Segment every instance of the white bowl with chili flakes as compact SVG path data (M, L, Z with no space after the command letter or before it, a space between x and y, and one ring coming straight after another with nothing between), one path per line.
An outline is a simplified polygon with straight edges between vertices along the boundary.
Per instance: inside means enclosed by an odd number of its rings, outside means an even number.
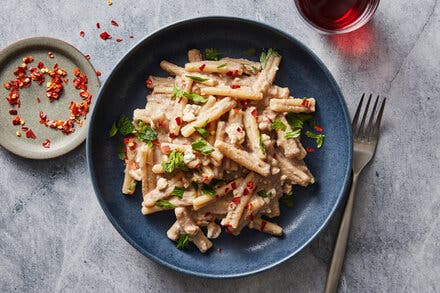
M36 37L21 40L10 45L0 52L0 145L15 154L24 157L34 159L46 159L56 157L69 152L82 143L85 139L89 122L88 118L94 106L94 100L100 85L99 80L92 65L81 52L71 45L61 40L44 37Z

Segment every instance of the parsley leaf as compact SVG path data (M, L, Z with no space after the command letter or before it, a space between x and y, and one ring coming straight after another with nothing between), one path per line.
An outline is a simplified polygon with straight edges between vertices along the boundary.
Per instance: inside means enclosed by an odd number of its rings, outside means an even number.
M132 183L130 184L128 189L131 191L132 191L136 188L137 182L138 181L132 181L134 182L130 182Z
M283 195L279 200L280 203L288 207L293 207L293 193L291 192L288 193Z
M248 48L248 49L244 51L244 54L248 56L254 56L256 52L256 49L254 48Z
M264 197L268 197L271 195L269 194L264 190L260 190L260 191L256 193L261 197L266 198Z
M123 143L119 141L118 140L117 145L118 157L119 159L124 161L126 156L126 154L124 150L125 147Z
M182 153L175 150L173 150L169 155L168 160L164 162L162 162L162 166L165 172L169 173L173 172L176 168L185 168L186 166L184 163L183 155Z
M279 119L275 119L271 124L271 129L274 130L280 130L285 131L287 126Z
M208 100L209 99L195 93L191 93L183 92L183 96L190 100L191 100L196 103L206 103Z
M182 198L184 193L185 189L186 188L182 187L175 186L174 190L171 193L171 195L178 196L176 197Z
M179 238L176 247L181 250L186 249L189 244L190 239L188 234L181 234Z
M205 184L204 183L201 189L204 195L205 194L210 196L214 196L216 193L213 187L209 185Z
M126 116L122 114L120 117L118 122L116 126L119 130L119 131L122 135L126 136L133 133L135 131L135 127L130 119Z
M290 132L285 133L285 138L288 139L296 138L300 136L301 134L301 129L299 128L292 131L288 131Z
M223 64L217 66L218 69L222 68L227 66L227 63L223 63Z
M194 141L191 145L193 150L197 151L205 155L207 155L213 152L214 150L215 149L207 145L207 142L202 138L197 139L199 140Z
M254 74L258 73L259 69L256 67L252 65L252 67L251 65Z
M166 200L158 200L155 202L155 206L156 206L168 209L172 209L176 207L175 205L174 205L170 202Z
M198 77L198 76L187 75L185 76L195 81L200 82L204 82L208 80L207 78Z
M194 127L195 130L204 138L206 138L212 134L205 128L208 123L209 123L209 119L207 119L204 124L203 127Z
M316 134L310 131L308 131L305 133L307 137L312 138L316 140L316 144L318 148L321 148L323 144L325 139L325 135L323 134Z
M266 155L266 152L265 147L262 140L262 136L260 134L259 142L259 146L261 151L263 155Z
M183 96L184 92L176 83L173 86L173 90L171 96L171 98L181 98Z
M152 129L150 125L143 123L143 121L139 120L138 123L138 132L137 130L138 137L140 140L146 142L151 146L152 141L156 140L157 138L157 133Z
M220 54L217 49L213 48L206 48L205 51L205 59L210 60L218 61L219 60Z
M305 122L313 119L313 115L309 114L301 114L303 113L296 114L292 113L288 113L286 116L286 120L287 120L292 129L299 129L303 128L304 121Z
M111 128L109 132L109 137L112 137L116 135L118 131L118 126L117 128L116 123L113 123Z
M271 48L266 52L263 51L260 56L260 63L263 69L264 68L265 68L267 64L268 59L273 55L277 57L279 57L280 56L278 52Z

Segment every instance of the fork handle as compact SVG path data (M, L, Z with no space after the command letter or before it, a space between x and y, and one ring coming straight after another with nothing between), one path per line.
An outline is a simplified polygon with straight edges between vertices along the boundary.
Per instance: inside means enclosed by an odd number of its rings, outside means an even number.
M330 267L326 282L325 293L335 293L337 290L342 268L348 240L351 224L352 215L354 199L358 178L358 174L353 174L353 178L351 187L349 195L342 218L333 254L330 265Z

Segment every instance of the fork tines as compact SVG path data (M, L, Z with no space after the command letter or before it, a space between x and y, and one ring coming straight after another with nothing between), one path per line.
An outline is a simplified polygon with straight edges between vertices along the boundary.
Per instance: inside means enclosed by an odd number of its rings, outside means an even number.
M379 111L376 116L377 108L380 98L379 94L374 103L373 107L371 111L369 111L370 104L372 99L372 94L369 95L365 108L363 112L362 119L359 126L358 125L359 119L365 96L365 92L362 96L353 119L352 125L353 137L357 140L369 140L367 141L377 140L386 100L387 99L383 97ZM369 115L368 125L365 124Z

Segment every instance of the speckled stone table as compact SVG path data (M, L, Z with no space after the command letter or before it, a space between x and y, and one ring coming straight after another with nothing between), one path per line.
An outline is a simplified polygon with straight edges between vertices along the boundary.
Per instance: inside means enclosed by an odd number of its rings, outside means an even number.
M49 36L63 39L77 46L83 53L91 55L91 61L101 72L104 81L119 59L139 40L155 30L179 20L208 15L224 15L237 16L265 22L291 34L309 46L327 65L339 84L352 114L363 91L389 96L383 124L383 133L374 161L361 176L352 230L340 287L340 292L440 292L440 167L440 138L438 134L440 117L440 8L436 0L407 1L390 0L382 1L374 18L367 26L351 34L330 37L317 34L300 20L291 0L246 0L139 1L117 0L109 8L105 0L81 1L18 0L2 1L0 17L0 49L18 39L33 36ZM203 279L180 274L151 261L132 248L113 228L98 205L88 175L84 144L68 155L48 161L35 161L19 158L0 148L0 292L58 292L62 291L131 292L322 292L340 215L340 211L326 230L294 259L269 271L243 279L223 280ZM122 42L99 40L96 22L111 33L122 38ZM110 27L110 19L118 20L120 27ZM84 38L79 37L80 30L87 32Z

